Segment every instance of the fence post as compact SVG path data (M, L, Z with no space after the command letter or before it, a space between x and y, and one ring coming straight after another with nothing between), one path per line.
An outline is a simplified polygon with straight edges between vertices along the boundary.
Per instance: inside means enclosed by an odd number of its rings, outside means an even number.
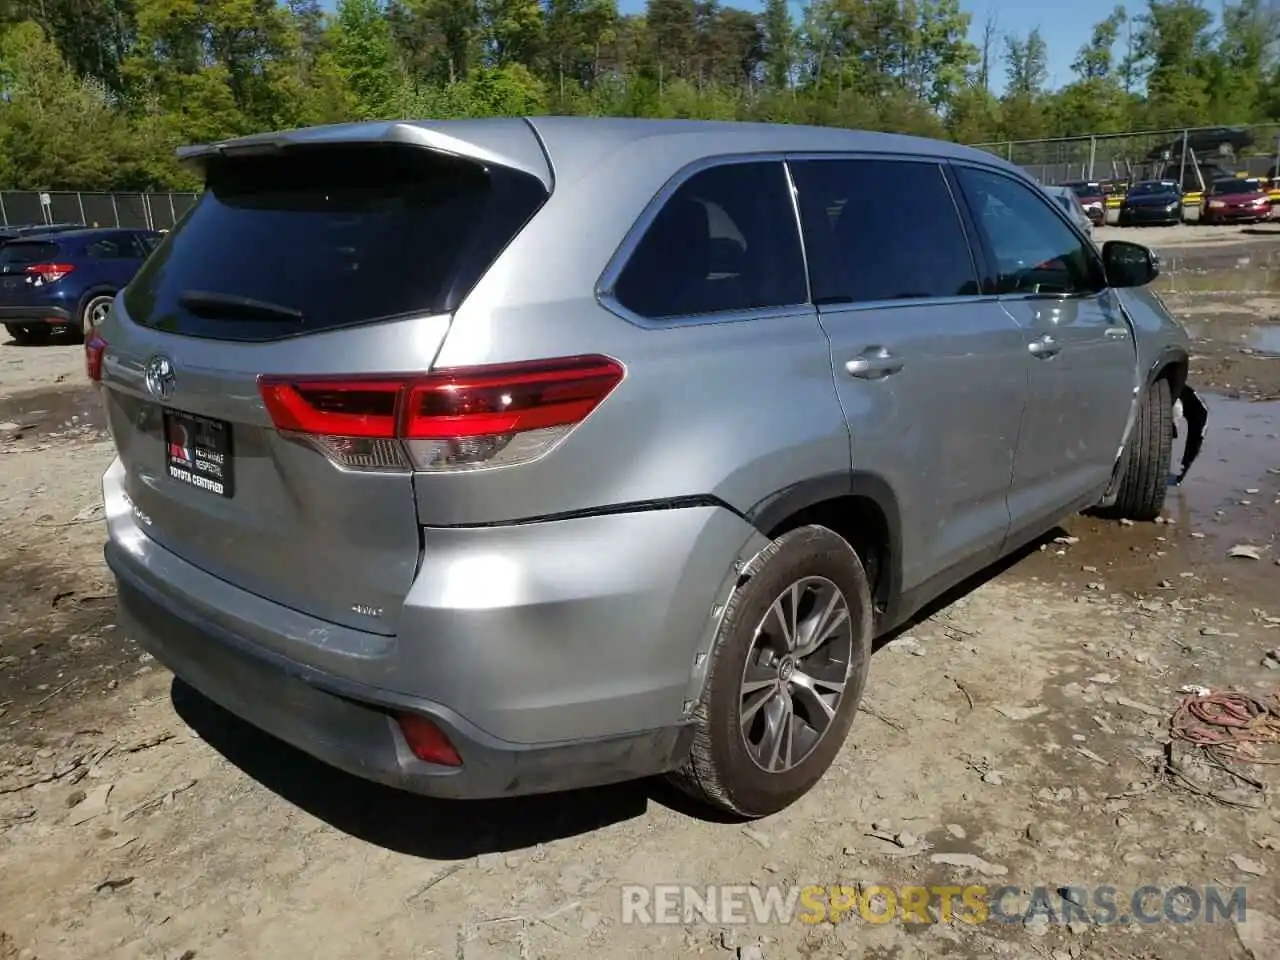
M3 191L0 191L0 223L6 226L8 225L7 217L7 213L5 209L3 198Z
M80 213L80 223L83 225L87 225L85 211L83 205L82 193L78 190L76 194Z
M1096 136L1090 135L1089 165L1088 172L1086 179L1092 181L1095 177L1095 169L1097 140Z
M176 209L173 200L173 193L169 192L167 195L171 216L170 227L171 229L176 226L177 217L176 214Z
M114 226L119 227L120 225L118 207L115 194L111 192L110 196L113 210Z
M1006 159L1010 162L1012 162L1013 146L1013 142L1009 141L1007 145L1007 155Z
M1179 190L1182 191L1185 180L1186 157L1188 140L1188 131L1184 128L1182 135L1182 145L1180 166L1179 179Z

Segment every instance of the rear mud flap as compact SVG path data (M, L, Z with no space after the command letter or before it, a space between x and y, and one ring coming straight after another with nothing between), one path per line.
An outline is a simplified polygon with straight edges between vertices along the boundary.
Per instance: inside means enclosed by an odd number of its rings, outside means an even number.
M1208 414L1207 408L1196 392L1188 385L1184 385L1174 404L1174 434L1176 439L1178 429L1177 424L1179 419L1184 420L1187 426L1187 433L1180 471L1169 480L1172 486L1180 485L1202 449Z

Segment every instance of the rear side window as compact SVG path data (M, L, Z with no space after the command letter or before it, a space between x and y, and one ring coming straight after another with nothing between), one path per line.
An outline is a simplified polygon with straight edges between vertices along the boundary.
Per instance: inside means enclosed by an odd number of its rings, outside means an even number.
M134 322L186 335L229 340L268 340L420 313L450 312L547 197L543 184L529 174L408 146L341 144L288 149L272 154L213 159L206 175L206 188L196 205L148 259L126 291L125 306Z
M978 295L975 263L941 166L931 162L853 159L800 161L791 164L800 204L814 301L820 304L849 303Z
M623 307L645 318L657 319L795 305L806 302L803 256L783 165L777 162L731 163L699 171L678 187L662 206L627 262L615 284L614 295Z
M0 266L9 270L16 268L22 268L27 265L54 260L58 254L59 248L58 244L47 242L11 242L0 247Z
M124 259L136 256L130 238L126 235L99 239L93 241L86 246L86 252L89 257L95 259Z

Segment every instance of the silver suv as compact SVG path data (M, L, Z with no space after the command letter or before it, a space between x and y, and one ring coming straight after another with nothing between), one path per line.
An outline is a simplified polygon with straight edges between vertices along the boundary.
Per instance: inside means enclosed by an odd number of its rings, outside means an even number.
M1082 508L1105 505L1139 519L1159 515L1169 472L1172 403L1188 375L1187 337L1145 287L1158 267L1145 247L1114 241L1098 251L1024 172L983 152L919 138L792 126L564 118L347 125L258 136L181 151L207 182L197 206L152 254L85 350L88 374L100 383L118 456L104 477L109 564L118 582L122 624L181 679L260 728L351 773L426 794L463 799L540 792L667 773L708 802L750 818L780 810L815 785L843 745L867 679L872 640L906 621L923 603Z

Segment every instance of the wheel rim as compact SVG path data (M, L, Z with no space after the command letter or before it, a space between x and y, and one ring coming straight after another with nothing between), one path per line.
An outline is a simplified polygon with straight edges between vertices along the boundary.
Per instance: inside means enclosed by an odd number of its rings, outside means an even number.
M748 754L759 768L769 773L783 773L803 762L824 738L841 705L854 664L854 624L845 594L829 579L813 576L795 581L779 594L756 625L740 685L740 733Z
M111 308L112 302L111 298L99 298L90 302L89 306L86 312L86 318L88 322L88 327L93 328L99 326L104 322Z

